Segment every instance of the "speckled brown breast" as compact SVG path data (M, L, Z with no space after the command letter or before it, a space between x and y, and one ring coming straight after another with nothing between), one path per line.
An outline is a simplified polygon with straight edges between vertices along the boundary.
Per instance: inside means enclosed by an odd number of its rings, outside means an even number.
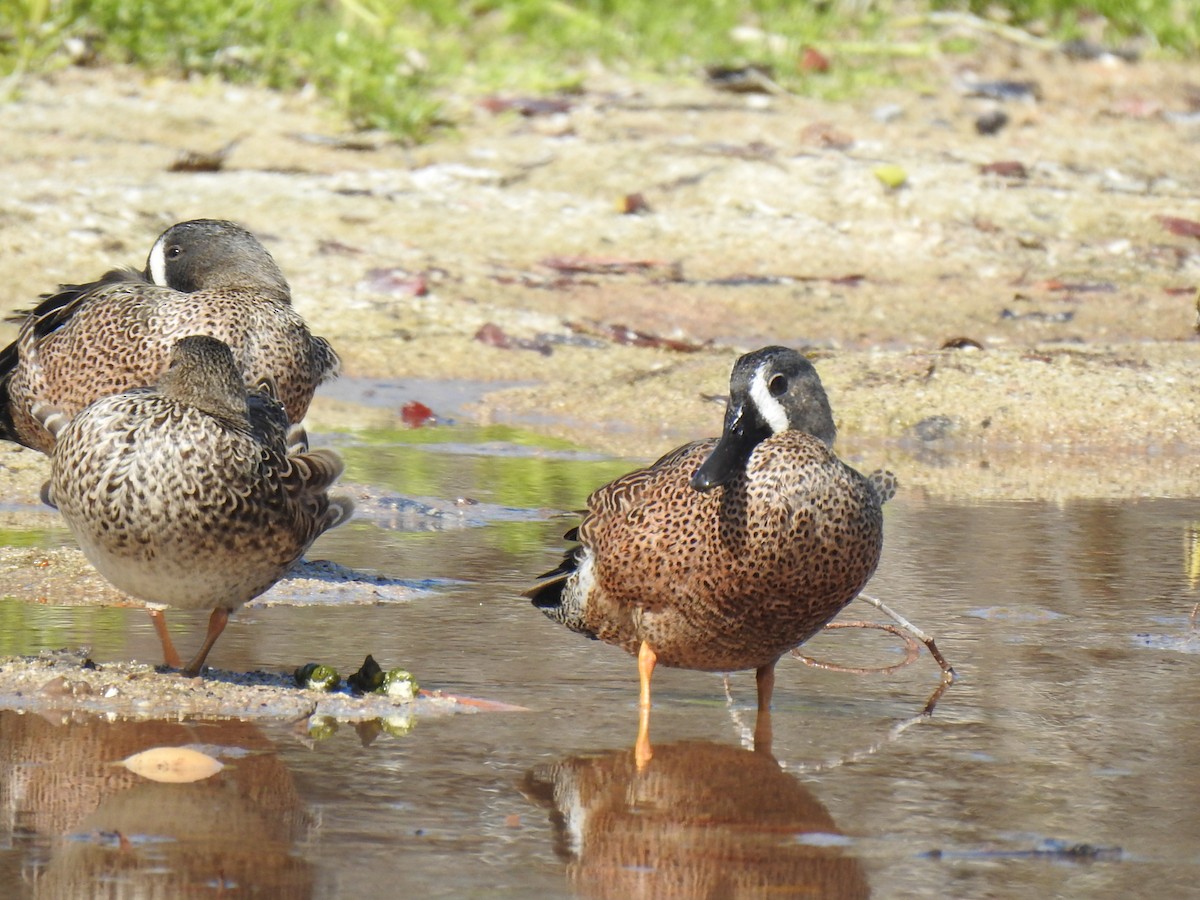
M195 334L211 335L229 344L250 388L267 378L273 379L291 422L302 421L317 385L337 373L338 359L324 338L313 337L300 315L289 304L248 292L233 291L182 293L148 284L109 284L79 301L77 308L56 331L37 337L31 324L21 330L20 357L9 384L14 428L26 444L49 454L54 442L29 412L33 397L52 404L71 416L99 397L155 383L168 364L172 345L180 338Z
M267 589L287 571L318 535L350 514L348 501L330 501L325 491L341 469L338 460L326 450L287 456L283 427L257 435L144 389L101 399L71 421L58 435L49 492L90 562L115 586L142 599L185 608L235 608Z
M882 546L882 503L868 479L840 461L819 439L789 430L764 440L752 453L745 472L724 487L704 494L691 489L689 479L717 442L710 440L684 446L650 467L628 475L596 491L589 500L589 514L578 531L585 558L567 583L563 605L575 606L585 627L601 639L634 652L646 640L664 665L714 671L755 668L769 663L812 636L857 595L876 569Z

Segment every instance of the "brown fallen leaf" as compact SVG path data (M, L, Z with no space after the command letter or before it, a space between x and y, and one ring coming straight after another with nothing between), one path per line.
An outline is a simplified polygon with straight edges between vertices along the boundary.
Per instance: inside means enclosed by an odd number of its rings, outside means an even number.
M601 337L616 344L669 350L686 353L697 352L710 346L712 342L698 343L684 340L668 338L640 331L621 324L602 323L589 321L568 321L565 326L577 333Z
M481 326L475 334L473 339L486 345L502 349L518 349L531 350L546 356L552 355L553 349L548 343L520 338L515 338L509 335L499 326L492 322L488 322Z
M332 239L321 239L318 243L318 253L322 255L339 255L348 256L361 254L363 250L357 247Z
M480 100L478 106L493 114L513 111L524 117L544 116L568 112L573 108L573 101L559 97L504 97L497 95L490 95Z
M651 208L642 193L638 192L623 195L618 201L617 206L618 212L624 215L637 214L646 214L651 212Z
M1024 164L1019 161L1011 160L1003 160L981 165L979 170L983 174L993 174L1009 178L1023 179L1028 177L1028 171Z
M496 324L489 322L481 326L474 335L474 339L489 346L505 349L511 348L511 341L507 334Z
M650 259L627 259L607 257L590 257L574 255L546 257L539 262L542 266L566 274L601 274L620 275L659 271L665 272L674 280L679 280L681 276L681 262Z
M118 762L133 773L152 781L164 783L190 783L210 777L223 769L224 764L208 755L186 747L158 747L138 753Z
M977 340L964 336L960 336L948 339L941 344L940 349L983 350L983 345Z
M1196 238L1200 238L1200 222L1179 217L1161 215L1155 217L1165 230L1176 235Z
M229 156L244 137L239 136L217 150L209 152L189 150L180 151L176 158L168 167L168 172L217 172L221 170Z
M430 289L426 272L411 272L400 267L370 268L366 273L362 284L370 290L379 293L418 297L427 295Z
M736 93L782 93L782 88L775 82L773 68L766 64L751 64L742 66L713 65L706 67L705 72L708 85L718 90Z

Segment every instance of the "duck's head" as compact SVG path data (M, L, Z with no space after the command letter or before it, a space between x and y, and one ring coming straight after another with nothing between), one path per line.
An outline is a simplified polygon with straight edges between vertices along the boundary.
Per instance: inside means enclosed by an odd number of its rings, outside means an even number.
M239 367L228 345L212 336L194 335L180 339L173 345L169 365L159 380L158 389L164 395L218 417L235 422L245 421L248 414L247 393Z
M270 254L250 232L233 222L208 219L197 219L176 224L159 236L148 256L144 277L153 284L188 293L204 290L244 289L290 302L290 292L286 279Z
M730 381L730 393L721 439L691 479L691 486L698 491L705 492L726 483L745 468L746 463L755 447L768 437L786 430L797 430L814 436L830 447L834 442L836 430L828 400L815 368L802 354L784 347L770 346L743 356L735 364Z

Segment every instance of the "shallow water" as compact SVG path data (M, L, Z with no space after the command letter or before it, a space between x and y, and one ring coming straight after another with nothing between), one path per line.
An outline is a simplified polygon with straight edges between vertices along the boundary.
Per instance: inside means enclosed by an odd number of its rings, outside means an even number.
M878 897L1183 896L1200 881L1200 730L1192 697L1200 672L1200 637L1188 620L1196 598L1191 551L1200 502L947 505L902 494L888 506L885 556L869 590L933 633L960 676L928 718L915 719L940 679L928 655L891 675L853 676L781 661L775 696L773 756L749 751L755 688L750 672L732 675L728 702L720 675L660 669L655 678L654 760L639 774L630 752L636 728L636 671L632 657L556 627L518 596L533 576L555 564L572 518L556 514L580 506L589 490L631 466L558 447L537 447L512 429L440 429L331 439L349 461L349 479L404 498L402 515L375 511L324 538L310 553L426 586L411 602L381 606L248 607L237 614L209 660L225 669L289 669L311 658L351 672L369 651L384 664L410 668L425 686L520 704L530 710L421 721L406 735L344 725L322 741L287 723L59 722L0 712L0 882L12 896L184 895L277 896L873 896ZM0 651L17 654L86 643L95 659L155 659L157 643L144 612L132 609L58 608L7 600L0 603ZM209 781L184 785L147 783L109 764L150 745L222 746L227 769ZM898 640L874 632L840 630L806 644L808 655L855 664L892 664L904 658ZM202 630L203 616L172 613L172 626L189 647ZM858 602L841 619L880 618ZM19 539L64 542L58 531Z

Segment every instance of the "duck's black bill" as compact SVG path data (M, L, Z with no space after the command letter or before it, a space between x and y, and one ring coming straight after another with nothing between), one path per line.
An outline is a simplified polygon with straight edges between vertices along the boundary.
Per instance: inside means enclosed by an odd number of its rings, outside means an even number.
M691 479L690 484L693 489L700 492L706 492L727 483L745 469L746 463L753 449L766 435L751 422L747 422L747 416L738 413L728 417L721 439Z

